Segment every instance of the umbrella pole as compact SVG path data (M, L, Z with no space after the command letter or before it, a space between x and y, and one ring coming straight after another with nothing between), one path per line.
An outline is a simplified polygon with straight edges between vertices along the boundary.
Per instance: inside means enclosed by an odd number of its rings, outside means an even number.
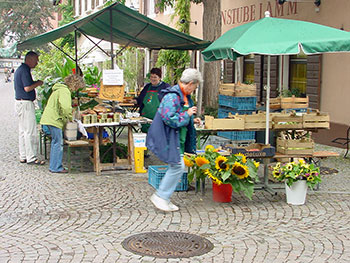
M271 61L271 57L272 56L268 55L267 66L267 78L266 97L266 104L265 102L266 110L266 124L265 139L265 143L266 145L269 144L269 122L270 104L270 77Z

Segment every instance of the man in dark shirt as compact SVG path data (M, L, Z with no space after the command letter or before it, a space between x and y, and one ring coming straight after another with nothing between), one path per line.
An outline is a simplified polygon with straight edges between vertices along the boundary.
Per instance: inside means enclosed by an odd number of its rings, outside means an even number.
M20 162L22 163L42 165L46 162L40 161L37 156L38 148L38 134L35 113L34 101L36 97L35 88L43 84L42 80L33 81L31 73L31 69L36 67L38 63L38 54L32 51L30 51L26 54L24 63L17 69L14 75L15 98L16 100L15 105L17 114L19 118L19 148Z

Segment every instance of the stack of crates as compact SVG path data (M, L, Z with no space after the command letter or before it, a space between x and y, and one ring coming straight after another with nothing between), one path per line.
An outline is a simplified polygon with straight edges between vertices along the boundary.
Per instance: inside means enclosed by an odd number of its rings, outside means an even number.
M256 96L252 97L235 97L223 95L219 95L219 101L218 118L224 118L228 117L229 113L234 114L241 114L239 115L247 114L251 114L256 111L256 104L257 100ZM255 141L255 131L231 131L229 132L218 132L217 135L229 139L233 141Z

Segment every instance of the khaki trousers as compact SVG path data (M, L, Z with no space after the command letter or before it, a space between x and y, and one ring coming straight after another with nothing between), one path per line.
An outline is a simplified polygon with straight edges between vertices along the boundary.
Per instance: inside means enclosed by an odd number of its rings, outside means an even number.
M20 160L26 160L27 162L31 162L37 159L38 147L38 133L35 115L35 110L34 103L31 101L20 100L16 100L15 106L15 110L17 115L19 119L19 154Z

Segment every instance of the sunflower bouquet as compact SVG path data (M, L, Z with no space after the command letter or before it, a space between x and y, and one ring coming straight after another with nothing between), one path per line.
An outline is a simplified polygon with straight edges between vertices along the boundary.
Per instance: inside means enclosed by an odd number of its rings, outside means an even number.
M300 161L285 163L287 164L278 163L273 167L273 171L272 173L274 177L279 181L285 181L289 187L295 182L299 180L306 180L307 184L312 190L316 184L321 182L321 179L319 167L316 167L315 164L310 164L306 163L303 159L298 160Z
M257 171L260 164L251 159L247 159L246 156L240 153L228 156L221 155L217 149L210 145L208 145L203 154L189 156L185 156L184 159L185 165L191 169L188 174L188 178L191 183L195 177L197 181L203 180L207 177L211 178L214 183L219 185L222 184L231 184L234 191L238 193L242 191L250 200L254 191L254 183L258 181Z

